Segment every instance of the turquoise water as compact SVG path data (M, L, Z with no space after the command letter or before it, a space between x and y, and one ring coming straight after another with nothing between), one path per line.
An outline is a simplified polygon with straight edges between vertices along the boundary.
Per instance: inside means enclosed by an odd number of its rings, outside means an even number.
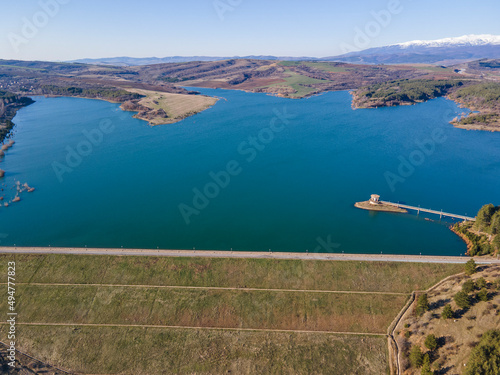
M447 99L441 98L413 106L359 110L352 110L348 92L333 92L301 100L293 100L237 91L199 89L204 93L224 97L213 108L175 124L151 127L109 102L71 98L36 98L36 103L19 111L15 119L14 145L0 166L8 172L2 182L6 201L14 197L12 186L19 180L37 188L34 193L21 193L21 201L0 209L0 245L118 247L139 248L222 249L272 251L421 254L459 255L466 247L436 216L429 216L434 222L412 214L375 213L353 208L354 202L368 199L371 193L378 193L384 199L461 214L474 215L484 203L500 203L500 134L455 129L447 122L463 110ZM416 164L397 178L401 157ZM194 189L202 190L210 197L200 198L193 205ZM435 139L426 145L426 153L420 152L416 142L430 140ZM69 150L78 150L83 156L66 160ZM209 172L218 173L220 185L215 185ZM84 130L94 135L94 145L87 141ZM275 116L286 111L288 117L285 122ZM387 182L387 172L392 173L392 185ZM183 218L179 208L181 204L185 213Z

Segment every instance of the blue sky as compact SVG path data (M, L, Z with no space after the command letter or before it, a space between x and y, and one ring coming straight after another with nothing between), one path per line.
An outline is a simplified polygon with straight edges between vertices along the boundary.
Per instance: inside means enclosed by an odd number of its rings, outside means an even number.
M347 1L324 0L179 0L25 0L21 1L1 1L0 6L0 58L32 60L66 60L90 57L134 56L139 57L185 55L202 55L223 56L246 55L312 56L317 57L338 55L349 49L361 49L418 39L432 39L469 34L500 34L500 2L496 0L468 1L390 0L369 0ZM364 38L359 36L360 32L371 34Z

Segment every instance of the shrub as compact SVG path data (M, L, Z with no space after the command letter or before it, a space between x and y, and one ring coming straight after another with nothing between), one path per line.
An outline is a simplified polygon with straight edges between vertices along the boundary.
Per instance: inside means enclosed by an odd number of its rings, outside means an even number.
M487 284L485 279L483 278L485 277L483 277L479 278L476 282L476 284L475 284L478 289L481 289L486 288Z
M477 297L478 295L479 300L486 302L489 298L488 297L488 292L486 288L482 288L478 294Z

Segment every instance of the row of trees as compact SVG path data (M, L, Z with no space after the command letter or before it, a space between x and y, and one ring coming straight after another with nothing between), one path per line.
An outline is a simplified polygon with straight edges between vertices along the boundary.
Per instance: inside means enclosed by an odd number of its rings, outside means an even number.
M136 93L132 93L125 90L113 88L83 88L71 86L66 87L53 85L42 85L38 90L41 94L45 94L65 96L81 96L89 98L114 99L118 101L122 101L138 99L144 96Z

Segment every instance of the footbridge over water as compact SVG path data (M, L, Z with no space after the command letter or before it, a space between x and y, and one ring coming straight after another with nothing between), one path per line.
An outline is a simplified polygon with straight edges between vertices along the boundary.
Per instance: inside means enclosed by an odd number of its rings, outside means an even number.
M439 215L441 219L443 216L455 218L466 221L473 221L477 220L473 217L469 217L467 216L454 214L446 212L429 209L414 206L397 203L392 202L388 201L380 201L380 203L387 205L393 206L406 209L411 210L417 211L417 214L421 212L424 212Z

